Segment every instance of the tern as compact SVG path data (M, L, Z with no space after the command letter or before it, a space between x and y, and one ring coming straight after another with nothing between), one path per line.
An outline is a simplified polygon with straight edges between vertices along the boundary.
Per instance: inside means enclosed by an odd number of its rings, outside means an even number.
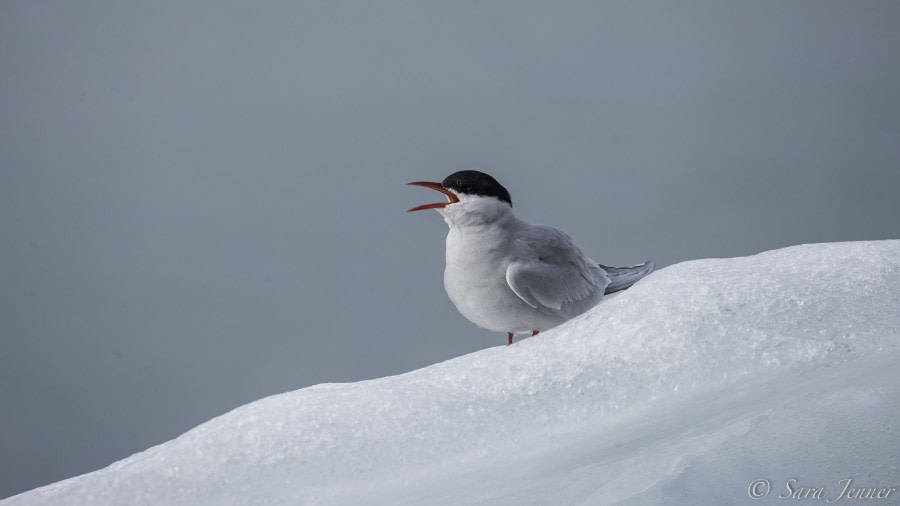
M510 193L490 175L475 170L464 170L450 175L441 182L416 181L407 184L433 189L445 195L448 201L417 206L406 212L435 209L442 215L449 228L446 244L446 263L444 285L448 296L462 315L478 326L488 330L507 333L507 345L512 345L514 334L531 332L532 336L556 326L585 312L598 304L606 295L626 289L653 271L656 265L651 261L629 267L607 267L586 257L568 234L556 228L529 223L514 216Z

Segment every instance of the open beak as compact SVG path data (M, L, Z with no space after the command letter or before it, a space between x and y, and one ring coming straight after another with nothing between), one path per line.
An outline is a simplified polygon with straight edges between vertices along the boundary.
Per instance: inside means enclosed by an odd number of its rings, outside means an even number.
M440 183L430 182L411 182L407 185L421 186L435 190L447 196L448 200L447 202L441 202L437 203L425 204L407 210L407 212L419 211L419 210L443 208L449 205L460 201L458 197L451 191L443 187Z

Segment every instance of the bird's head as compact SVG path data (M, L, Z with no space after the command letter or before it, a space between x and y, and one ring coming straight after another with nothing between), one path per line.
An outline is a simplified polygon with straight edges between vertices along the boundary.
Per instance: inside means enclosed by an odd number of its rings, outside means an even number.
M418 181L407 184L411 185L427 187L442 193L447 197L447 201L420 205L408 210L410 212L428 209L437 209L449 223L462 219L483 221L510 213L512 205L509 192L490 175L475 170L466 170L453 173L439 183Z

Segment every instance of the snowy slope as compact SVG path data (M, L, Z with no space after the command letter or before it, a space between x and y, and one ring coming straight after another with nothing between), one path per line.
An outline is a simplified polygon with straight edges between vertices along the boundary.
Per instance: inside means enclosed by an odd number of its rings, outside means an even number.
M280 504L759 504L747 495L752 480L768 479L773 487L764 503L778 503L791 477L796 486L821 487L826 498L839 496L845 478L854 478L853 486L894 487L899 491L875 504L900 504L900 241L801 245L744 258L693 261L667 267L566 325L508 347L495 347L402 375L349 384L325 384L263 399L211 420L176 439L97 471L8 499L2 505L49 504Z

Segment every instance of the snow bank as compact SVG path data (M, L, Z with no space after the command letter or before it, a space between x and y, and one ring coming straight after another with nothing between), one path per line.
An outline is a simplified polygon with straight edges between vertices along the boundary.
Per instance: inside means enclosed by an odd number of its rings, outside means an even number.
M356 383L319 385L257 401L203 424L176 439L97 471L11 498L4 505L37 504L607 504L623 501L630 504L723 504L747 502L752 479L770 480L770 503L785 492L788 478L837 496L842 478L854 478L854 485L900 487L900 444L895 421L900 403L900 241L803 245L744 258L691 261L663 269L566 325L508 347L495 347L398 376Z

